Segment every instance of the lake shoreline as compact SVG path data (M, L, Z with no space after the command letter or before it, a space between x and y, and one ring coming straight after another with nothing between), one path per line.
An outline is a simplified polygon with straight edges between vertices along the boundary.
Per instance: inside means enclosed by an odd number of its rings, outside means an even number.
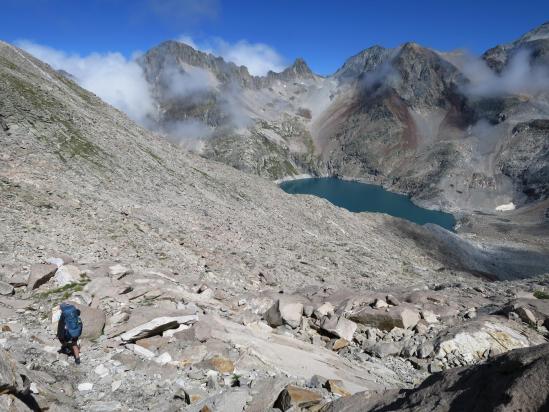
M362 180L351 178L343 178L339 176L329 177L306 177L287 179L280 183L279 187L287 193L292 194L303 194L314 195L325 199L337 206L342 207L352 212L362 212L383 213L408 220L418 224L434 223L450 231L456 231L458 220L453 214L438 210L428 209L414 203L409 195L390 191L381 185Z

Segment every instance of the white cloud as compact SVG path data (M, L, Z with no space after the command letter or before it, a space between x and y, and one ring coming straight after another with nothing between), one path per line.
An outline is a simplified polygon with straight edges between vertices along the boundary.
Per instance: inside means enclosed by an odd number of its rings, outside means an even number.
M195 41L191 36L185 35L181 35L175 40L185 43L198 50L216 55L221 57L240 66L242 65L246 66L252 75L262 76L267 74L271 70L277 72L284 70L285 66L285 60L276 50L267 44L259 43L251 43L246 40L241 40L235 43L230 43L220 38L212 38L199 42Z
M127 114L134 120L140 123L145 123L148 115L152 113L154 108L148 85L143 75L141 67L133 60L129 60L119 53L109 53L103 54L95 53L85 56L70 54L45 46L26 41L18 41L17 45L39 59L45 61L57 70L64 70L74 76L81 86L94 93L104 100Z
M209 72L200 68L186 65L183 70L180 66L170 65L163 68L160 74L160 79L166 90L170 98L184 98L193 94L208 91L214 88L218 83L216 78Z
M532 65L530 62L531 53L527 50L519 50L510 60L500 74L495 72L487 66L484 60L471 56L466 55L461 65L461 69L465 75L471 82L464 87L464 90L467 94L477 96L496 96L510 94L536 94L540 92L549 91L549 72L548 68L541 65Z
M187 44L189 46L197 50L205 51L200 48L199 47L192 38L191 36L185 35L181 35L175 39L176 41Z

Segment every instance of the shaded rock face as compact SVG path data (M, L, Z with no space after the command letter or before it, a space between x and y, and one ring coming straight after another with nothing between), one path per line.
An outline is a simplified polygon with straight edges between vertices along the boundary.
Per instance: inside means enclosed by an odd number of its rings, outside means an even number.
M479 411L495 410L502 411L514 411L518 410L539 411L546 410L549 406L549 343L529 348L515 350L499 356L485 364L466 368L459 368L435 374L427 379L416 389L401 392L395 401L394 396L380 399L365 393L342 399L321 409L325 412L338 412L358 410L383 411L421 411L428 410L447 411L456 410Z
M503 173L511 178L515 184L517 191L523 192L529 199L535 200L547 198L549 194L549 120L545 119L537 119L527 122L523 122L516 125L512 131L512 137L502 150L498 158L498 165Z

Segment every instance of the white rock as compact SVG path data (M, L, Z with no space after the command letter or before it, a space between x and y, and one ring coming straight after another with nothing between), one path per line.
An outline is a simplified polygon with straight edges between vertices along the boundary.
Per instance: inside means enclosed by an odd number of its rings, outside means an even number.
M432 311L426 310L422 310L421 313L422 318L428 323L431 324L437 323L439 322L437 316Z
M375 302L374 307L378 309L385 308L389 307L388 306L387 302L385 300L377 298Z
M120 388L122 384L122 381L120 380L115 380L117 381L113 381L111 385L111 391L114 392Z
M40 392L36 383L34 382L32 382L29 387L30 391L34 394L39 394Z
M57 270L53 278L57 285L57 286L61 287L69 284L78 282L82 273L78 267L71 265L63 265Z
M147 359L152 359L156 356L155 353L139 345L132 345L132 349L134 353Z
M329 302L325 302L314 311L318 318L321 318L330 314L333 314L335 309L333 305Z
M95 373L101 377L104 377L108 375L109 374L109 370L103 364L99 364L94 370Z
M155 362L162 365L166 364L172 361L172 358L170 354L166 352L165 352L154 359Z
M440 340L436 346L436 358L441 359L452 353L457 356L466 364L471 364L476 363L486 358L487 354L492 352L499 353L505 352L510 350L529 346L536 343L529 340L521 331L512 329L508 325L493 321L475 321L473 320L458 328L443 339Z
M63 259L61 258L57 258L51 257L46 260L46 263L55 265L58 267L62 266L65 263Z
M289 301L285 299L278 299L264 315L265 319L269 325L274 327L286 324L296 329L300 325L303 311L303 303Z
M77 387L79 391L89 391L93 389L93 383L86 382L84 383L79 383Z
M120 337L125 342L135 341L144 338L160 334L164 331L170 329L174 329L178 327L182 324L192 324L199 320L197 315L184 315L186 316L170 317L162 317L156 318L144 324L140 325L121 334Z
M175 334L191 328L191 327L192 326L183 324L178 327L179 328L173 329L169 329L163 332L162 335L164 337L173 337L174 335Z
M118 279L119 279L126 275L130 273L130 269L124 266L119 264L115 264L115 265L109 267L109 274L114 277Z
M338 337L343 338L350 342L353 340L353 337L357 327L356 323L347 319L342 316L338 317L334 317L330 318L328 317L324 317L321 323L321 328L326 331Z

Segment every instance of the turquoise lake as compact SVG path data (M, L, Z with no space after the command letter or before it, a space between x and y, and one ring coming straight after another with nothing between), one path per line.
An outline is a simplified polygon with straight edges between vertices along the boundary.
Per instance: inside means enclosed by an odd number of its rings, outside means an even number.
M452 231L456 222L454 216L447 213L425 209L416 205L406 196L387 191L380 186L350 181L341 180L336 178L310 178L283 182L279 186L286 192L292 194L308 194L318 196L326 199L335 205L342 207L352 212L379 212L406 219L419 224L433 223Z

